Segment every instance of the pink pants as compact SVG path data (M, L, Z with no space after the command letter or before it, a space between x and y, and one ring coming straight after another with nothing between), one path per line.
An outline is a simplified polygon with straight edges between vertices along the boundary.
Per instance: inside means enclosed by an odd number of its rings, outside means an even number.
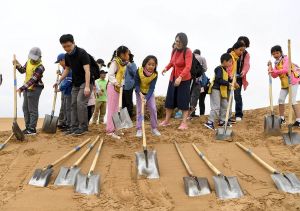
M108 84L107 89L107 117L106 132L108 133L112 133L115 131L115 127L113 122L112 117L114 113L118 112L119 97L119 93L115 91L114 86L110 84Z

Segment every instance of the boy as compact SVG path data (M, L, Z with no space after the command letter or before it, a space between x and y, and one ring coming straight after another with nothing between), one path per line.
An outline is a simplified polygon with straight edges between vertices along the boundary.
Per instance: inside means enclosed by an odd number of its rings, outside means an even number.
M221 56L220 61L221 59L221 65L217 67L216 67L214 71L215 75L214 79L210 86L208 93L211 94L210 97L210 102L211 108L210 115L207 122L203 125L208 128L213 130L215 129L214 124L215 119L218 118L220 119L218 126L223 126L225 123L226 110L228 105L228 100L230 88L233 87L232 80L233 79L229 77L228 72L228 68L230 68L232 64L232 58L230 54L226 53ZM238 86L235 82L234 87Z

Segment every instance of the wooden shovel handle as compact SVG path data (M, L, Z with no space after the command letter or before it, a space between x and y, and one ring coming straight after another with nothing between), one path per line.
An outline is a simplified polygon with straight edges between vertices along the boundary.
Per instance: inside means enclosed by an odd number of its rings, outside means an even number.
M121 111L122 107L122 103L123 89L123 83L122 81L121 86L119 90L119 113Z
M192 145L195 150L200 157L208 166L216 175L221 175L222 173L208 160L205 156L197 147L194 143Z
M54 95L52 107L52 114L50 115L54 115L55 107L56 106L57 94L56 88L54 88ZM59 73L57 72L56 82L58 82L59 78ZM59 71L59 67L60 67L58 63L58 69Z
M142 136L143 142L143 149L146 150L147 148L146 136L145 129L144 117L145 118L144 116L145 112L145 104L143 99L141 99L142 103L141 101L141 107L142 105L141 109L142 123L142 132L143 138Z
M98 135L93 143L88 146L88 148L82 155L74 164L73 167L77 167L84 159L89 153L93 148L96 143L100 138L100 136Z
M277 170L272 167L265 162L259 157L254 153L253 153L251 149L247 148L240 143L239 142L235 142L235 144L245 151L257 161L271 172L273 173L277 173Z
M179 146L178 146L176 141L175 140L174 144L181 159L189 175L189 176L193 176L193 173L185 159L180 149L179 150Z
M88 139L79 145L77 146L66 154L52 163L51 166L54 166L63 160L77 151L79 151L81 148L82 147L86 144L91 140L89 137Z
M224 125L226 131L227 128L227 124L229 120L229 117L231 106L233 99L234 88L232 86L230 89L230 94L227 108L225 120L225 124ZM236 82L236 73L234 73L233 79L232 83L235 84Z
M100 151L102 147L103 143L103 139L102 138L98 148L95 156L93 162L89 171L89 175L93 174L97 161L100 153Z
M9 142L12 137L13 137L14 133L12 133L6 140L3 144L5 145Z
M16 123L17 119L17 91L16 93L17 89L17 85L16 72L16 56L14 53L13 58L14 63L13 67L14 83L14 120Z
M292 111L293 113L292 104L292 86L291 82L292 78L292 67L291 50L291 41L292 40L288 39L288 59L289 65L288 69L289 85L288 92L289 90L289 100L288 104L289 108L288 120L289 122L287 123L291 124L293 123L292 120Z

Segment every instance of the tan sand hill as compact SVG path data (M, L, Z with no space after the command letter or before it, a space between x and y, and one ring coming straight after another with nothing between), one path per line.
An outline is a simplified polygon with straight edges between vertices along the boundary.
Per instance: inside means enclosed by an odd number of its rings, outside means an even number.
M152 137L149 132L149 125L146 126L150 148L156 148L158 155L158 159L161 175L160 180L142 180L136 178L135 161L134 151L141 151L141 143L135 136L135 129L129 129L121 141L110 140L105 137L103 126L95 126L91 128L91 133L81 138L66 137L59 133L55 135L40 134L35 137L29 137L23 144L13 140L4 150L0 151L0 210L11 210L15 211L22 210L107 210L207 210L221 211L249 210L253 211L268 210L276 211L289 210L300 210L300 194L286 194L277 190L271 178L270 173L249 157L232 142L214 142L214 133L202 126L207 117L192 120L189 131L184 132L176 130L179 124L178 120L173 120L171 127L161 129L162 137ZM99 134L106 138L95 171L101 174L101 193L99 197L93 196L85 196L74 193L73 188L62 188L52 185L58 173L60 167L56 167L49 186L45 188L32 187L27 184L35 169L46 165L70 150L74 146L90 136L95 137ZM263 132L263 116L268 112L265 108L245 112L245 120L233 127L235 134L234 141L239 141L243 144L250 147L267 162L280 170L294 172L300 178L300 146L289 147L284 144L281 137L264 137ZM222 201L217 199L215 193L208 195L194 198L190 198L185 195L182 178L186 173L173 144L174 139L179 143L182 151L194 172L197 176L207 177L213 189L212 173L198 157L190 143L195 142L198 146L217 167L227 175L237 176L245 194L244 198ZM92 152L83 163L82 172L87 173L96 149L95 147ZM60 165L69 167L81 155L75 154L68 160ZM11 132L1 132L0 140L4 140Z

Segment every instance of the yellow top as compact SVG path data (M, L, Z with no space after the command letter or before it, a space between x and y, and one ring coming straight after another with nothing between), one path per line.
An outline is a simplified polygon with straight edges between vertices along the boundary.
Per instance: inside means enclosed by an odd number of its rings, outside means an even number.
M149 90L151 82L157 77L157 73L154 72L151 76L148 77L144 75L143 71L143 67L140 67L138 71L139 76L140 80L140 89L143 94L147 94Z
M31 60L30 62L30 58L27 62L26 67L26 72L25 83L27 83L32 77L37 67L39 67L42 63L41 61L35 64L32 64ZM29 87L28 90L33 90L33 85Z

